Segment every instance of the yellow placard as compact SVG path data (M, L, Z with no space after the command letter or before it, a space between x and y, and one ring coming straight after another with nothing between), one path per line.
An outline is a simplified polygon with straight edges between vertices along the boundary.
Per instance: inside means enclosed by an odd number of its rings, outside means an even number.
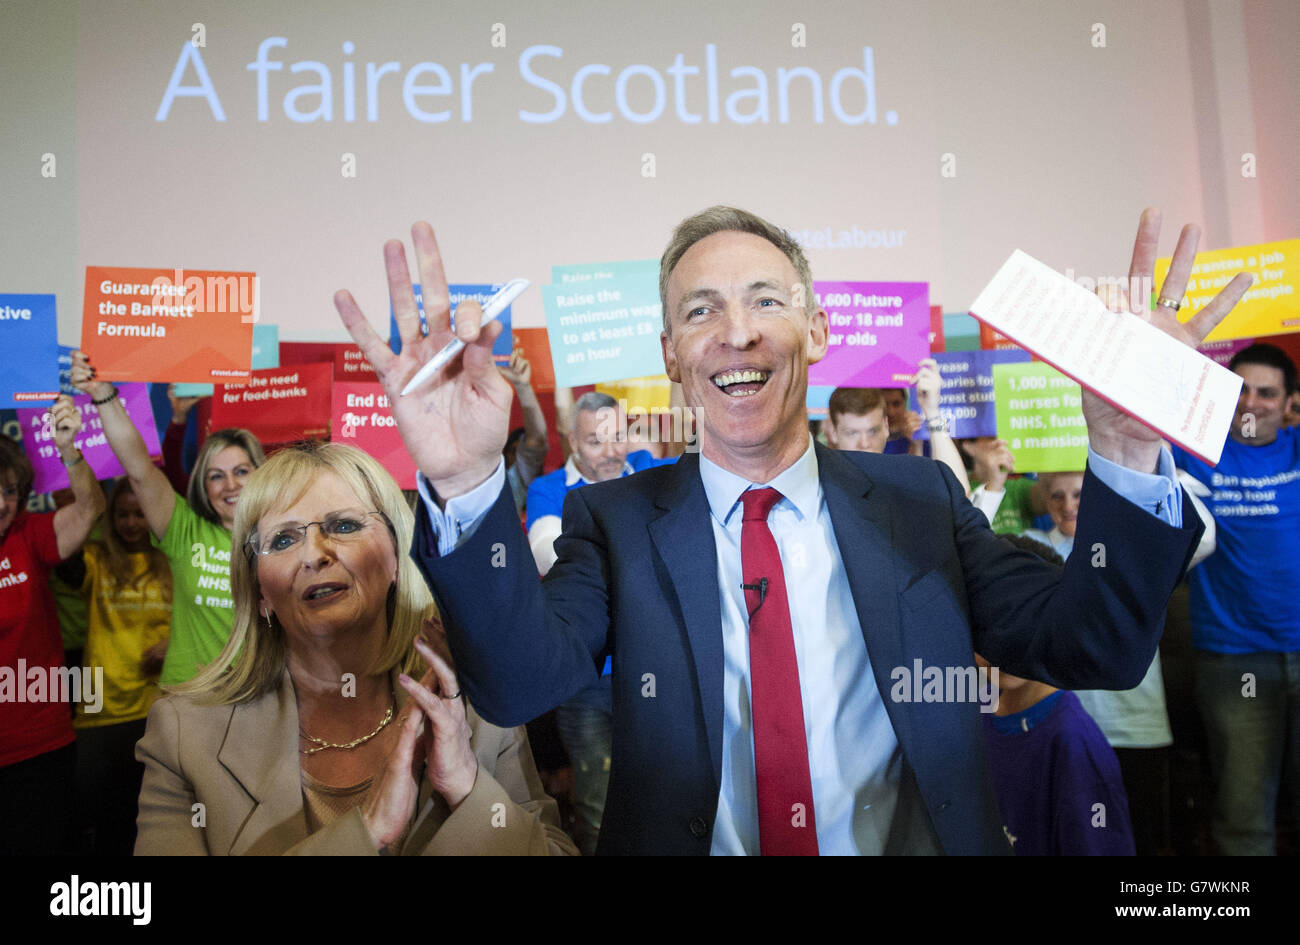
M1234 309L1207 337L1208 342L1300 332L1300 238L1257 245L1202 252L1196 255L1179 318L1184 322L1206 306L1223 287L1240 271L1254 275L1254 283ZM1156 261L1154 287L1160 287L1169 268L1171 258L1163 258Z
M626 403L626 412L631 413L644 411L650 414L664 413L670 408L671 383L666 374L595 384L596 391L607 394L615 399Z

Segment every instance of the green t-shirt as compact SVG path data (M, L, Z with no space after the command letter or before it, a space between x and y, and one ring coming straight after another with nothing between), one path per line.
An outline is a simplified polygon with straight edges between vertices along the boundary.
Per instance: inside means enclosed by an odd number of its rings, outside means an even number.
M1033 527L1035 516L1032 509L1030 494L1036 482L1032 478L1008 478L1005 484L1005 495L991 524L992 530L998 534L1018 534Z
M230 531L203 518L193 511L184 498L176 496L174 511L163 538L157 543L169 559L173 577L173 603L170 641L159 683L164 686L178 684L192 679L199 669L216 659L225 645L233 629L234 604L230 589L229 570L232 537Z

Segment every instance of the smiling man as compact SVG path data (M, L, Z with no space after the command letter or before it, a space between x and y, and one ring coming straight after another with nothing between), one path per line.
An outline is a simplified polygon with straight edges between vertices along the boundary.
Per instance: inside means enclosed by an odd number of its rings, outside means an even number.
M1276 804L1281 783L1289 783L1293 810L1300 818L1300 755L1295 734L1300 728L1300 583L1300 429L1282 427L1285 403L1297 390L1297 368L1283 350L1258 342L1235 354L1229 366L1244 382L1220 463L1215 468L1176 448L1177 464L1211 491L1207 503L1216 520L1218 550L1190 575L1192 641L1195 649L1196 699L1206 730L1215 791L1212 832L1220 853L1227 855L1272 855L1275 851Z
M422 339L402 244L384 246L391 296L404 347L394 356L345 291L334 296L342 318L394 399L396 421L419 469L425 506L412 550L441 606L464 689L483 716L501 725L531 720L592 682L607 654L613 661L613 743L609 790L598 850L603 853L1008 853L986 767L978 704L893 700L890 681L895 667L972 668L972 647L1016 675L1067 687L1135 685L1155 650L1168 597L1194 547L1200 522L1184 507L1158 434L1093 397L1084 400L1092 441L1077 540L1108 544L1108 568L1094 568L1080 555L1063 572L996 539L948 470L928 459L830 451L813 445L805 418L808 369L827 349L826 313L815 305L809 266L787 233L746 211L716 206L680 223L661 261L664 364L696 414L700 451L667 466L574 490L566 499L557 563L539 586L498 459L511 401L489 352L497 327L481 330L478 306L462 304L455 319L466 357L407 399L394 395L451 335L441 262L430 226L412 227L430 332ZM1218 323L1250 282L1238 278L1186 327L1162 308L1148 314L1153 324L1192 344ZM1148 210L1140 226L1132 269L1148 274L1154 264L1160 216ZM1195 230L1184 229L1166 288L1180 298L1195 251Z

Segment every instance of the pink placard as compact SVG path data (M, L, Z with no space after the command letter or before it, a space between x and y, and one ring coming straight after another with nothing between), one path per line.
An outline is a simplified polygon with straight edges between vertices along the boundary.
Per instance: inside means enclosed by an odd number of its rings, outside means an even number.
M25 451L34 469L33 491L38 493L51 492L68 487L69 479L54 442L48 407L17 409L16 414L21 425ZM81 412L83 427L75 442L100 481L122 475L125 471L106 441L98 414L98 409L87 395L78 395L72 399ZM121 401L129 417L143 437L150 456L157 457L161 451L147 383L124 382L117 385Z
M824 358L809 368L809 385L833 387L907 387L921 360L929 357L931 319L927 283L903 282L819 281L813 284L819 303L827 312L829 324L828 348Z
M336 381L333 386L332 415L332 442L355 446L372 456L392 475L402 489L416 489L416 467L404 445L390 411L387 398L379 383L347 382Z

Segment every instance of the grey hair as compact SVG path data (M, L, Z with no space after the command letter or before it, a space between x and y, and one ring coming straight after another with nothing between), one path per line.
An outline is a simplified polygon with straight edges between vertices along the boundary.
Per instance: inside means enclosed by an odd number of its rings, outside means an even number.
M578 416L581 411L597 411L607 408L617 408L617 401L610 395L594 391L589 391L577 399L571 408L570 419L570 429L576 429Z
M672 272L683 256L695 243L718 232L732 231L752 234L767 240L782 252L792 264L803 286L806 312L816 306L811 269L799 244L788 232L747 211L729 206L716 205L685 219L677 226L661 259L659 284L664 332L671 334L671 325L667 294L667 286Z

